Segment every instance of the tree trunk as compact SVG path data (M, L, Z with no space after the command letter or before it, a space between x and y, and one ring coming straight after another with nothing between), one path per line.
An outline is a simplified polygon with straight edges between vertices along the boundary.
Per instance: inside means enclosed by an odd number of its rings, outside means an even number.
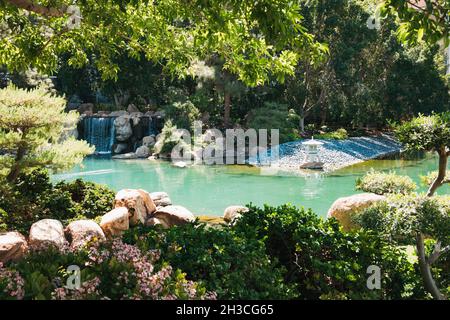
M303 133L305 130L305 117L301 116L300 117L299 123L300 131Z
M446 177L446 171L447 167L448 155L445 149L445 147L444 147L438 152L439 154L439 166L438 175L429 188L428 193L427 191L427 196L433 196L437 188L441 186Z
M26 149L21 146L21 147L18 148L14 163L10 170L9 174L7 176L7 181L11 183L15 181L18 177L21 169L20 161L22 160L26 153Z
M224 94L224 117L223 122L225 127L228 128L230 127L231 123L230 117L231 109L231 94L227 91L225 89Z
M428 262L426 257L424 243L423 234L419 232L416 237L416 245L418 257L420 271L424 282L424 286L427 291L432 295L434 299L439 300L444 300L444 296L442 294L439 290L434 280L433 276L431 272L431 266Z

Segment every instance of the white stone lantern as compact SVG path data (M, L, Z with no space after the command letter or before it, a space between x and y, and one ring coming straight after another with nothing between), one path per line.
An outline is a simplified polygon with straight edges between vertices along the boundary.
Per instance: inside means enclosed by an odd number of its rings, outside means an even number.
M318 147L322 145L323 145L323 143L314 139L314 137L312 137L312 139L302 143L303 147L304 145L306 149L306 155L304 163L300 166L300 168L305 169L323 169L323 167L324 163L320 160Z

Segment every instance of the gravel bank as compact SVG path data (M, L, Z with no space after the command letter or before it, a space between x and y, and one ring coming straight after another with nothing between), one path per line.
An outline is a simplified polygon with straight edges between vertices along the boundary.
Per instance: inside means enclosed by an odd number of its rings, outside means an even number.
M398 153L401 149L401 144L386 135L375 137L356 137L343 140L316 140L324 143L319 148L319 154L322 162L324 162L324 171L328 172L332 171L367 160L376 158L393 153ZM299 167L305 160L306 154L304 146L301 143L307 140L299 140L282 144L279 147L279 160L271 160L271 166L276 167L282 170L291 171L300 171ZM253 164L258 165L257 161L249 161Z

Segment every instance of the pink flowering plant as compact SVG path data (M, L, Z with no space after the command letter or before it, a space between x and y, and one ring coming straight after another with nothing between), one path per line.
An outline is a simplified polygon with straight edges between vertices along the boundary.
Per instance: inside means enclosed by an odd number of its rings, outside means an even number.
M57 249L52 247L35 249L24 259L17 263L12 263L7 268L0 268L0 300L5 298L20 299L90 300L97 299L127 300L162 299L216 299L215 292L209 292L199 283L187 280L184 273L179 270L173 270L170 265L163 263L155 267L155 263L159 258L159 251L141 251L137 246L124 243L120 239L102 243L94 242L84 248L77 250L67 248ZM69 266L79 266L79 286L71 287L66 284L75 276L67 270Z
M24 284L24 280L17 271L12 270L5 268L0 261L0 300L9 300L22 299L24 295L24 290L23 288Z

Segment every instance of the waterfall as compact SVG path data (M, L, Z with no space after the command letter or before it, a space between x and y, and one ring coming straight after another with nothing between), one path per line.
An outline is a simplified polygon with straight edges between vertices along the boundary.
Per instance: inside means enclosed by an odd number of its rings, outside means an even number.
M83 139L87 141L91 145L95 146L95 154L109 154L111 153L115 138L114 117L86 117L83 121Z
M148 130L147 134L148 136L153 135L157 135L159 132L157 124L157 118L155 117L148 117Z

